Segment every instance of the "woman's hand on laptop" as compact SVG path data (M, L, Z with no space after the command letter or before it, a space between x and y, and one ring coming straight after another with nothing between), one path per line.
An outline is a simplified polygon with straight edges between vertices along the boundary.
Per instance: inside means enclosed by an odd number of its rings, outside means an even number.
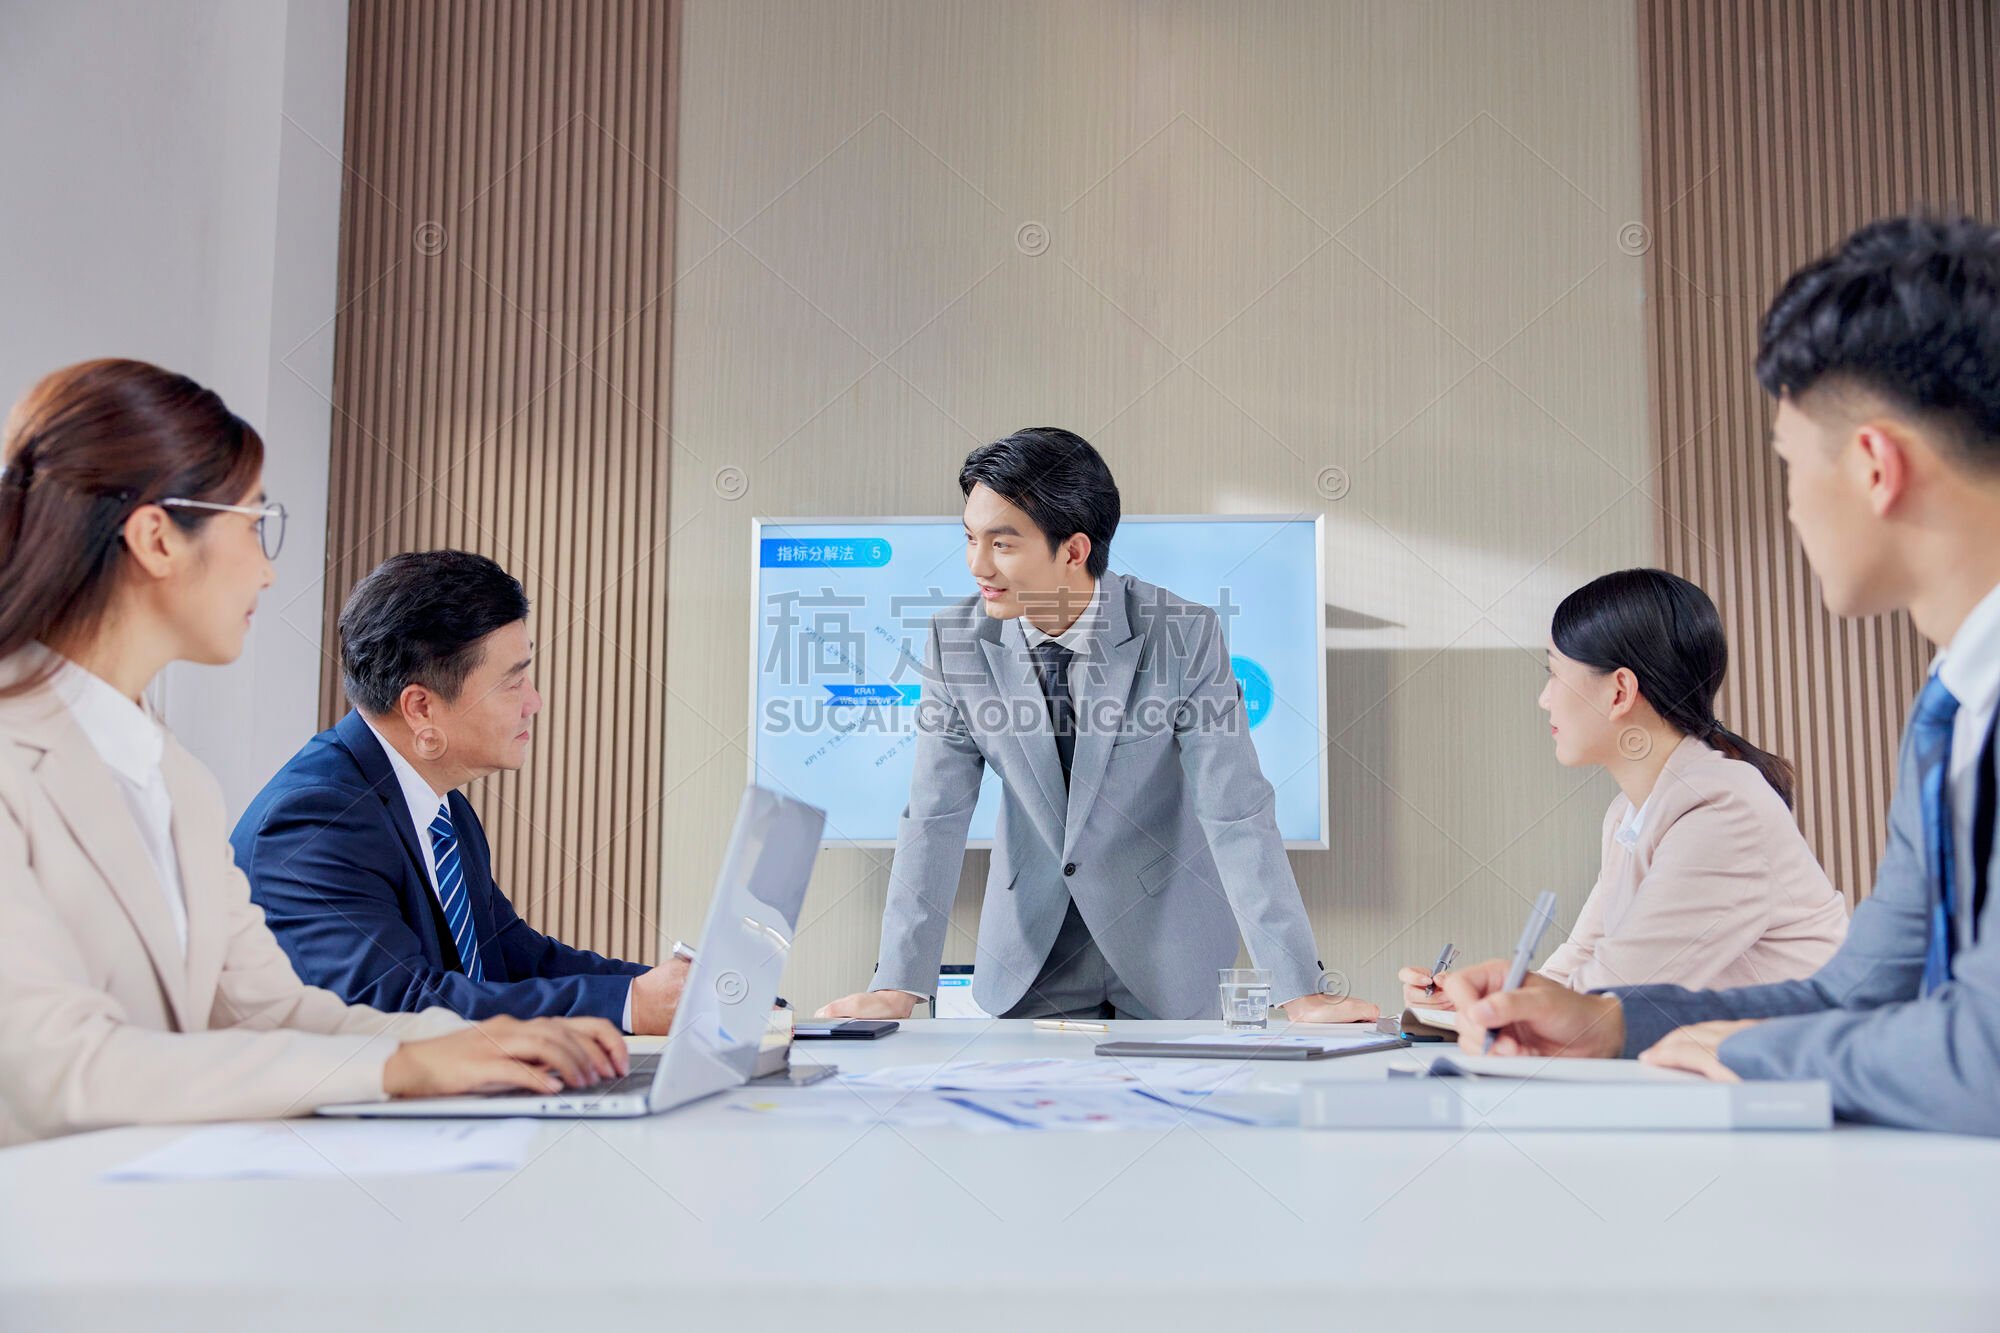
M526 1020L499 1016L443 1037L402 1044L383 1067L383 1090L391 1098L444 1096L518 1089L542 1092L587 1087L630 1070L623 1037L614 1025L600 1018L541 1018Z
M920 997L908 992L897 990L879 990L852 994L825 1005L816 1012L815 1018L909 1019Z

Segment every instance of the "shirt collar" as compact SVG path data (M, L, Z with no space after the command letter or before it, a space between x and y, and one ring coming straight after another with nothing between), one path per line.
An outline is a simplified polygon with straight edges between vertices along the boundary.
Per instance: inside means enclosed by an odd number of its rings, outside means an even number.
M1649 794L1648 799L1636 808L1629 811L1614 834L1615 840L1622 846L1628 849L1635 847L1641 833L1647 808L1651 799Z
M362 720L381 745L396 777L414 823L420 831L428 830L445 798L433 790L415 768L363 713Z
M64 659L49 683L97 754L115 773L136 785L145 786L159 773L165 743L163 730L148 712L109 683L74 662Z
M1933 669L1963 709L1976 716L1989 713L2000 698L2000 586L1988 592L1964 620L1948 646L1939 650Z
M1100 577L1096 582L1090 602L1072 624L1060 634L1051 636L1036 627L1023 616L1022 627L1028 646L1034 648L1051 639L1072 653L1080 653L1097 626L1103 602L1104 579Z

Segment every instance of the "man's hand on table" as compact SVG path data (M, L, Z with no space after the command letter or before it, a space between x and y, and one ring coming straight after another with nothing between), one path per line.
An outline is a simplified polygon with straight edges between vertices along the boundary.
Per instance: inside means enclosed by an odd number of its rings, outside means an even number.
M1741 1077L1721 1062L1718 1054L1721 1044L1730 1036L1762 1020L1709 1020L1675 1029L1638 1056L1641 1062L1660 1067L1687 1070L1714 1081L1739 1082Z
M816 1011L815 1018L907 1019L911 1017L919 997L909 992L894 990L879 990L856 993L833 1001Z
M1370 1002L1350 997L1340 998L1322 994L1313 994L1298 997L1284 1003L1281 1008L1290 1022L1332 1024L1362 1022L1373 1022L1380 1017L1379 1007Z

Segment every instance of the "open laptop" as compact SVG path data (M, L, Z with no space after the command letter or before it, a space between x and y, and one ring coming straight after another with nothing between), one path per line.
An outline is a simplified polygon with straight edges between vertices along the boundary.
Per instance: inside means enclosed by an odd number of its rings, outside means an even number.
M752 785L743 793L698 950L664 1050L659 1055L634 1057L630 1074L592 1088L545 1093L523 1091L323 1106L318 1115L350 1117L452 1117L632 1118L663 1112L750 1080L797 924L823 827L824 811Z

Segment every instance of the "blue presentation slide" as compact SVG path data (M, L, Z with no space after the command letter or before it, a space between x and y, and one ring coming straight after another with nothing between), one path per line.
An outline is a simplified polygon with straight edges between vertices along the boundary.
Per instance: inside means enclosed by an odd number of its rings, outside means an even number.
M763 520L756 525L753 780L825 809L827 842L893 843L911 779L924 647L932 614L976 591L965 564L963 529L956 519L829 521ZM1289 843L1324 843L1322 632L1319 541L1316 518L1127 518L1111 542L1110 567L1219 610L1264 775L1276 787L1278 828ZM1000 785L989 769L968 836L978 842L994 836Z

